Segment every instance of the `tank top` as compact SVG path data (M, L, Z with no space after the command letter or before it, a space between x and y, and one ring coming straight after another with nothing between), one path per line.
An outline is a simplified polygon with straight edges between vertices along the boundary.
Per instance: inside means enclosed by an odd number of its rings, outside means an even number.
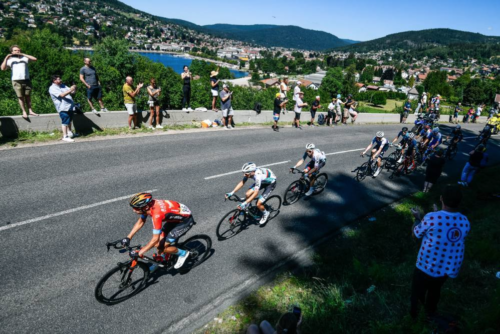
M153 94L157 93L159 90L159 88L154 88L151 86L149 86L150 90ZM149 101L156 101L158 100L157 96L154 97L148 94L149 96L148 102Z
M185 76L183 80L184 80L184 85L186 86L190 86L190 82L191 78L190 76Z

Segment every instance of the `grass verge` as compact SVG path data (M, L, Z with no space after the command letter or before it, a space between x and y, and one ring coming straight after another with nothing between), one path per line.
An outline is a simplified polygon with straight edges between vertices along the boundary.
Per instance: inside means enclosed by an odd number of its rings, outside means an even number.
M313 266L301 269L298 273L283 273L271 285L262 287L245 299L218 315L216 319L201 329L197 333L244 333L250 323L258 323L265 319L274 325L282 314L288 310L291 304L299 304L303 312L302 333L430 333L434 326L425 322L423 313L417 322L411 320L408 314L412 275L420 242L412 240L411 229L413 222L410 207L418 206L429 212L433 203L439 203L440 187L436 186L431 194L417 193L374 214L375 221L363 219L343 229L338 236L316 250ZM440 314L451 315L458 320L462 333L500 333L500 280L495 277L495 273L500 270L500 225L497 218L499 201L481 199L481 193L498 193L500 188L499 167L492 167L478 174L471 187L464 189L464 202L460 210L472 221L472 229L466 244L466 257L458 278L448 280L443 287L439 307Z

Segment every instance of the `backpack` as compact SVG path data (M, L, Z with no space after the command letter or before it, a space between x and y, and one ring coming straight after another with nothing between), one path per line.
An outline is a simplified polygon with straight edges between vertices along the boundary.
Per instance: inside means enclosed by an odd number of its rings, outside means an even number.
M262 104L259 102L255 102L254 107L254 112L255 110L257 114L260 114L262 110Z
M324 114L320 113L318 116L318 123L319 125L323 125L325 122L325 118Z

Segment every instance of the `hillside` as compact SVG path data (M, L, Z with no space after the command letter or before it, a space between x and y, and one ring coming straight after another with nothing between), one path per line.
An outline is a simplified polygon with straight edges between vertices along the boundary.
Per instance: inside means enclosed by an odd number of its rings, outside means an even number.
M443 46L454 44L495 44L500 43L500 37L492 36L486 36L481 34L449 29L430 29L418 31L410 31L393 34L380 38L366 42L362 42L338 48L340 50L359 52L364 52L381 50L386 49L401 49L405 50L417 48Z
M321 51L328 48L334 48L347 45L350 43L343 40L332 34L321 31L306 29L296 26L257 25L240 25L216 24L214 25L208 25L204 27L223 37L260 45L268 47L280 47Z

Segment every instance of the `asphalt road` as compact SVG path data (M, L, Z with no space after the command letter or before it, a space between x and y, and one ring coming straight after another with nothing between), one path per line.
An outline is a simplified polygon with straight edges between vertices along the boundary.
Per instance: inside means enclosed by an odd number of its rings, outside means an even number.
M366 160L359 157L360 150L367 146L377 130L383 130L391 140L399 130L401 125L368 125L331 128L306 128L302 131L288 127L276 134L269 129L236 130L115 139L0 151L0 243L2 247L0 258L0 333L130 333L189 332L207 322L224 302L216 297L242 288L248 282L330 232L357 218L422 188L424 171L392 181L384 171L378 178L356 182L351 171ZM98 280L119 261L126 260L126 255L115 252L107 252L104 243L126 237L137 217L128 206L126 196L152 188L157 198L173 199L185 204L192 210L197 222L188 235L208 234L213 240L213 254L206 262L184 275L160 275L143 291L126 302L113 306L100 305L94 298L94 289ZM264 227L253 226L231 239L219 243L214 233L221 216L237 205L233 202L224 202L223 197L242 178L239 172L209 179L205 178L239 170L245 162L254 161L259 165L286 162L269 167L278 175L278 185L275 193L282 196L286 188L298 176L288 174L287 168L299 160L308 142L313 142L329 155L324 171L329 175L328 189L315 198L284 207L276 218ZM468 139L459 146L460 151L454 161L447 164L444 171L455 181L475 140ZM133 241L144 244L152 237L149 222ZM498 139L493 139L489 149L492 164L498 162ZM483 125L467 125L465 137L474 136ZM183 322L194 311L195 317ZM213 303L209 310L202 307Z

